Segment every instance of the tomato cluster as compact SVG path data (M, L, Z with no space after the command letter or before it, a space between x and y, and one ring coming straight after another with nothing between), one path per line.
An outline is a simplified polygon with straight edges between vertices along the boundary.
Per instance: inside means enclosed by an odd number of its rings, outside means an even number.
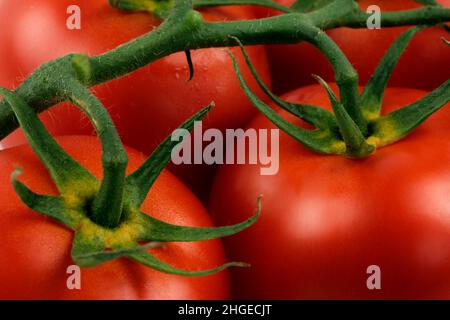
M450 298L450 165L450 143L446 136L450 131L448 106L427 120L425 124L404 140L378 150L366 159L357 160L314 153L284 133L280 133L279 170L276 175L263 176L258 165L172 165L161 174L146 200L143 207L154 216L170 223L193 226L212 226L212 219L220 226L243 221L253 212L256 198L263 194L262 218L253 227L224 240L225 252L219 240L188 243L171 243L152 251L162 260L181 268L209 269L224 263L226 259L249 262L253 267L231 271L231 291L228 271L205 277L192 278L164 274L121 258L83 272L83 290L68 291L66 287L66 269L70 264L71 232L27 208L14 192L9 178L16 165L24 169L23 181L38 193L56 194L55 187L19 129L1 142L0 161L0 287L0 298L55 299L226 299L231 297L249 299L369 299ZM254 108L241 88L228 53L222 48L192 50L194 76L191 81L185 53L172 54L122 78L94 87L93 91L111 114L130 158L129 171L136 168L180 123L212 101L217 105L204 121L204 129L275 129L274 125ZM72 52L98 55L152 30L160 24L160 20L147 13L126 13L111 7L103 0L16 0L10 3L0 2L0 86L14 89L42 63ZM320 85L311 85L311 72L333 82L334 72L319 51L307 43L295 45L275 45L247 47L249 55L263 82L270 85L287 101L332 109L326 92ZM384 97L383 112L387 113L414 102L449 78L450 49L439 39L447 33L437 26L421 32L411 43L395 70ZM102 174L100 145L94 137L92 124L78 109L67 102L41 113L41 120L66 151L99 178ZM387 49L405 28L398 27L373 30L341 28L327 31L331 38L341 47L360 75L361 84L365 84ZM274 10L245 6L228 6L200 11L207 21L241 20L276 15ZM411 0L361 0L361 9L375 3L387 11L413 9L421 5ZM83 15L81 30L66 29L67 7L74 4L81 6ZM381 289L371 290L367 288L368 268L377 265L381 273ZM307 124L272 105L284 118L301 127L310 128ZM262 95L248 68L242 68L252 90ZM239 49L231 48L241 66L245 66L244 57ZM450 6L450 0L440 0L441 5ZM294 0L277 0L289 6Z

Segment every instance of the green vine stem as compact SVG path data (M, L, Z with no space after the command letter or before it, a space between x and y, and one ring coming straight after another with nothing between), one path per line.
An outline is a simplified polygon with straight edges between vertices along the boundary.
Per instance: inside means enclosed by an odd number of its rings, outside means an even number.
M70 101L86 113L90 120L93 124L99 138L102 142L102 162L104 178L101 183L100 189L93 200L90 216L93 221L105 227L116 227L120 222L123 209L123 199L125 184L125 173L128 162L128 158L111 118L106 110L98 99L86 88L79 83L75 83L71 86Z
M85 86L90 87L123 76L156 60L176 52L201 48L235 46L236 42L229 36L235 36L245 45L253 45L274 43L289 44L305 41L311 42L321 50L334 66L344 107L364 133L366 129L364 120L358 109L357 85L358 80L357 75L338 47L325 35L324 30L343 26L357 28L365 27L368 14L360 11L355 0L337 0L322 8L306 13L293 12L274 17L247 21L215 22L205 22L197 11L193 10L196 1L186 0L169 0L165 1L147 0L148 3L160 3L174 4L163 23L153 31L101 55L89 57L82 63L72 63L80 57L73 54L48 62L39 68L13 92L20 97L37 112L41 112L60 102L68 100L74 78ZM383 13L381 21L383 27L422 24L435 24L450 21L450 10L436 6L427 6L416 10ZM0 101L0 140L5 137L19 126L13 111L5 101ZM258 4L264 6L274 6L263 0L232 1L239 4ZM124 1L133 1L137 3L145 0L113 0L113 4L118 5ZM209 5L224 5L223 1L211 1ZM207 5L205 1L197 1L198 8ZM291 8L281 11L292 11Z

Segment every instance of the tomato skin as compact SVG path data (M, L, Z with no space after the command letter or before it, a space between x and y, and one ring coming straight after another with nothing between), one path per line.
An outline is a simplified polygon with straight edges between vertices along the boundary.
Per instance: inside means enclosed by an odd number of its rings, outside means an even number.
M448 37L447 32L437 27L421 31L411 42L404 53L394 71L389 83L391 87L405 87L432 90L450 78L450 68L446 67L450 58L450 48L441 41L441 37ZM334 81L334 73L332 67L320 51L308 43L303 43L296 45L278 45L268 46L274 90L285 93L298 87L314 83L314 79L309 75L317 74L329 81ZM341 28L326 31L343 51L359 73L361 85L366 83L388 48L399 35L410 27L396 27L377 30ZM394 11L418 8L422 6L413 0L360 0L359 3L362 10L366 10L369 5L379 5L382 11ZM258 9L258 15L262 17L277 14L274 10ZM279 0L275 2L290 6L294 0ZM439 0L438 2L446 7L450 7L450 0Z
M149 155L163 139L194 113L214 101L216 106L204 121L204 128L216 128L221 130L243 126L254 116L257 110L252 106L241 89L228 54L224 48L211 48L191 51L195 72L194 79L188 83L189 70L185 54L180 52L161 59L124 77L92 88L111 114L124 143ZM153 29L159 24L159 20L146 13L125 13L109 6L107 0L15 0L0 12L0 85L13 89L36 68L48 60L73 52L79 52L96 55L112 49ZM53 135L92 134L93 130L87 118L72 106L64 104L43 113L41 119ZM255 18L250 7L224 7L202 11L207 21L237 20ZM264 81L270 83L269 68L265 48L261 46L247 48ZM81 7L81 30L66 30L66 8L73 3ZM20 130L1 142L5 148L26 142ZM194 185L208 180L211 173L205 167L198 173L205 179L193 179ZM172 168L182 177L189 176L193 166ZM245 66L244 59L238 48L232 48L241 65ZM245 68L244 72L247 79L251 79L249 70ZM257 91L257 84L252 80L252 87Z
M243 299L450 299L450 204L448 200L450 168L450 144L443 128L449 119L450 112L443 108L407 138L395 144L381 148L366 159L354 160L338 156L325 156L311 152L286 134L280 133L280 166L278 174L273 176L262 176L258 165L229 165L221 167L216 178L210 201L210 212L219 224L235 222L244 219L254 206L255 200L262 193L262 209L260 219L252 228L224 240L227 255L232 260L245 258L252 266L249 270L233 270L231 274L233 296ZM283 97L291 102L310 103L330 108L325 91L318 86L310 86L290 92ZM387 89L384 107L386 112L417 100L424 92L412 89ZM368 290L366 282L370 275L365 272L370 265L378 265L381 269L381 290ZM258 129L270 129L275 128L263 115L258 115L247 127ZM294 123L306 127L304 123L289 116L284 111L280 113Z
M0 176L2 188L0 195L0 293L0 299L229 299L228 271L205 277L186 277L164 274L126 259L115 260L92 268L81 269L81 290L67 290L66 281L69 276L66 272L67 267L73 264L70 255L73 232L26 207L14 192L10 180L10 175L18 165L24 170L19 179L39 194L57 194L56 189L43 166L27 145L0 151ZM142 210L160 219L171 223L190 226L212 226L207 212L187 187L168 171L163 171L144 202ZM161 249L153 249L152 253L161 259L178 267L190 270L200 270L218 266L225 262L225 258L220 240L202 242L168 243ZM58 137L58 141L67 152L99 178L102 173L100 154L102 149L96 138L85 136ZM130 159L129 172L136 169L146 157L131 149L126 149Z

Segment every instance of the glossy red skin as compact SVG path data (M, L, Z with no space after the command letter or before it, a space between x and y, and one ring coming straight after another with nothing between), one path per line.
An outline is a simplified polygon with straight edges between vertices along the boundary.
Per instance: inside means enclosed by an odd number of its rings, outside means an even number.
M374 155L362 160L353 160L339 156L327 156L313 153L284 133L280 134L280 170L276 176L261 176L259 166L245 165L222 166L218 173L211 196L210 212L219 224L230 223L245 219L254 206L258 195L263 194L261 219L250 229L225 240L227 256L232 260L245 258L252 266L250 270L232 270L232 292L235 298L248 299L445 299L450 298L450 195L450 143L444 128L449 119L450 112L444 109L432 117L411 135L398 143L378 149ZM294 102L315 103L329 108L325 92L316 85L291 92L283 98ZM388 89L384 110L392 110L423 95L422 91L410 89ZM367 267L371 265L378 265L381 269L381 290L367 290ZM264 116L259 115L247 126L256 129L275 128ZM301 125L305 124L287 116L289 120Z
M67 277L66 268L73 264L70 254L73 232L26 207L14 192L10 182L10 175L17 166L24 168L20 179L36 192L42 194L57 194L56 189L43 166L27 145L0 151L0 181L2 186L0 196L0 288L0 299L225 299L229 298L229 281L227 271L204 277L185 277L165 274L143 266L126 259L115 260L95 267L81 270L81 290L68 290L66 286ZM144 211L162 220L176 224L190 226L212 226L207 212L190 190L168 171L163 171L153 187L143 206ZM152 252L161 259L178 267L190 270L200 270L215 267L224 263L225 259L220 239L204 242L168 243L164 249L153 249ZM101 148L96 138L84 136L70 136L57 139L66 151L99 178L102 172L100 156ZM142 154L131 149L127 149L130 160L128 171L134 170L146 159Z
M214 48L192 51L195 74L194 79L188 83L189 71L184 53L177 53L157 61L123 78L95 87L95 92L109 111L125 144L148 154L168 135L189 117L213 101L216 105L204 122L204 128L215 128L222 129L239 127L246 124L256 113L256 109L250 103L241 89L226 49ZM44 62L71 52L81 52L93 55L100 54L149 31L159 24L159 20L146 13L126 13L110 7L107 0L16 0L0 7L0 85L13 89L36 68ZM88 120L75 107L64 105L43 113L41 118L53 135L81 134L92 134L93 130ZM225 7L204 11L204 17L209 21L238 20L254 18L254 12L248 7ZM265 47L248 47L251 57L266 83L270 81ZM73 31L66 30L66 8L73 4L79 4L82 15L82 29ZM187 182L194 182L198 189L202 189L201 183L209 179L211 169L202 167L194 174L197 178ZM16 133L1 142L5 148L25 142L22 134ZM196 170L200 166L182 166L173 169L183 177L193 175L189 170ZM241 65L246 66L239 49L233 48ZM250 79L250 72L245 67L245 76ZM252 87L257 88L253 80Z
M388 84L393 87L404 87L430 90L436 88L450 77L450 69L447 64L450 59L450 47L441 42L441 37L448 37L448 33L439 28L429 28L416 35L401 58ZM274 90L283 93L305 85L315 83L310 74L317 74L329 81L334 81L334 73L330 64L318 49L307 43L302 43L297 45L276 45L268 47ZM361 85L366 83L388 48L401 33L411 27L397 27L378 30L342 28L327 31L328 35L334 40L346 55L359 73ZM394 11L411 9L421 7L415 0L362 0L357 2L364 11L370 5L379 5L382 11ZM275 14L277 12L259 8L257 13L261 17ZM280 4L288 5L292 4L294 0L277 0ZM450 7L450 0L438 0L443 6Z

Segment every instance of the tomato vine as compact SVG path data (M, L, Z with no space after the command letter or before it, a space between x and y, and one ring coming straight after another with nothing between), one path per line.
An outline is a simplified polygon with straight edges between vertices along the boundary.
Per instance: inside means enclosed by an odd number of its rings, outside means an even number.
M356 2L352 0L321 1L322 6L312 6L308 12L298 12L295 6L286 8L267 0L193 0L110 0L111 5L127 10L149 11L164 19L163 23L153 31L101 55L90 57L86 55L74 53L49 62L40 67L13 92L0 88L3 99L0 103L0 140L21 125L33 149L46 166L60 192L60 197L37 195L17 179L19 172L13 174L12 181L16 192L25 204L36 211L55 219L75 232L72 253L73 260L81 266L91 266L124 256L161 271L183 275L204 275L217 272L229 266L243 266L243 263L229 263L215 269L196 272L182 271L153 257L146 249L166 241L200 241L234 234L254 224L261 207L253 217L237 225L217 228L194 228L171 225L142 214L140 208L155 180L169 161L174 142L167 138L138 170L127 177L125 171L128 160L123 146L107 111L88 88L127 74L160 58L176 52L185 51L189 62L189 50L212 47L223 47L240 45L257 81L270 98L288 111L314 125L318 129L312 131L296 127L282 119L250 91L233 56L234 65L242 87L253 104L274 123L302 143L318 152L347 155L353 157L366 157L378 147L401 139L434 112L450 100L450 80L419 101L385 116L380 116L381 103L388 78L404 49L414 35L426 26L450 21L450 11L427 1L425 8L415 10L383 13L382 22L383 27L414 24L421 24L402 35L391 48L361 95L358 91L358 74L341 50L326 34L323 30L344 26L358 28L366 26L368 14L360 10ZM332 103L334 113L308 106L288 104L271 93L262 83L245 52L244 45L276 43L294 43L305 40L320 49L333 66L340 95L339 100L323 80L315 76L327 92ZM82 110L92 122L102 143L103 180L99 181L64 152L45 129L36 114L62 101L70 101ZM205 22L196 8L234 4L267 6L285 12L281 16L245 21L219 22ZM202 120L212 106L208 106L181 125L186 129L191 129L195 120Z
M300 41L307 41L318 47L326 56L334 66L337 82L340 88L343 105L363 132L367 129L357 106L357 93L358 75L336 44L327 37L323 30L339 27L365 28L369 14L361 11L354 0L335 0L322 7L307 13L301 13L292 8L283 10L288 13L275 17L245 21L219 22L205 22L195 8L197 7L239 4L249 4L267 6L282 9L280 6L264 0L202 1L180 0L166 1L144 0L110 0L112 5L129 9L131 4L142 5L134 8L140 10L161 9L161 3L170 8L164 21L158 28L149 33L101 55L79 59L80 55L73 54L55 60L41 66L14 91L20 96L37 112L41 112L60 102L69 100L69 94L73 81L77 81L87 87L106 82L129 73L165 56L188 49L235 46L236 42L229 36L235 36L245 45L276 43L296 43ZM450 21L450 10L434 5L428 5L420 9L405 11L383 13L381 21L383 27L422 24L435 24ZM12 110L5 101L0 101L0 139L5 137L19 126ZM158 7L150 6L157 3Z

